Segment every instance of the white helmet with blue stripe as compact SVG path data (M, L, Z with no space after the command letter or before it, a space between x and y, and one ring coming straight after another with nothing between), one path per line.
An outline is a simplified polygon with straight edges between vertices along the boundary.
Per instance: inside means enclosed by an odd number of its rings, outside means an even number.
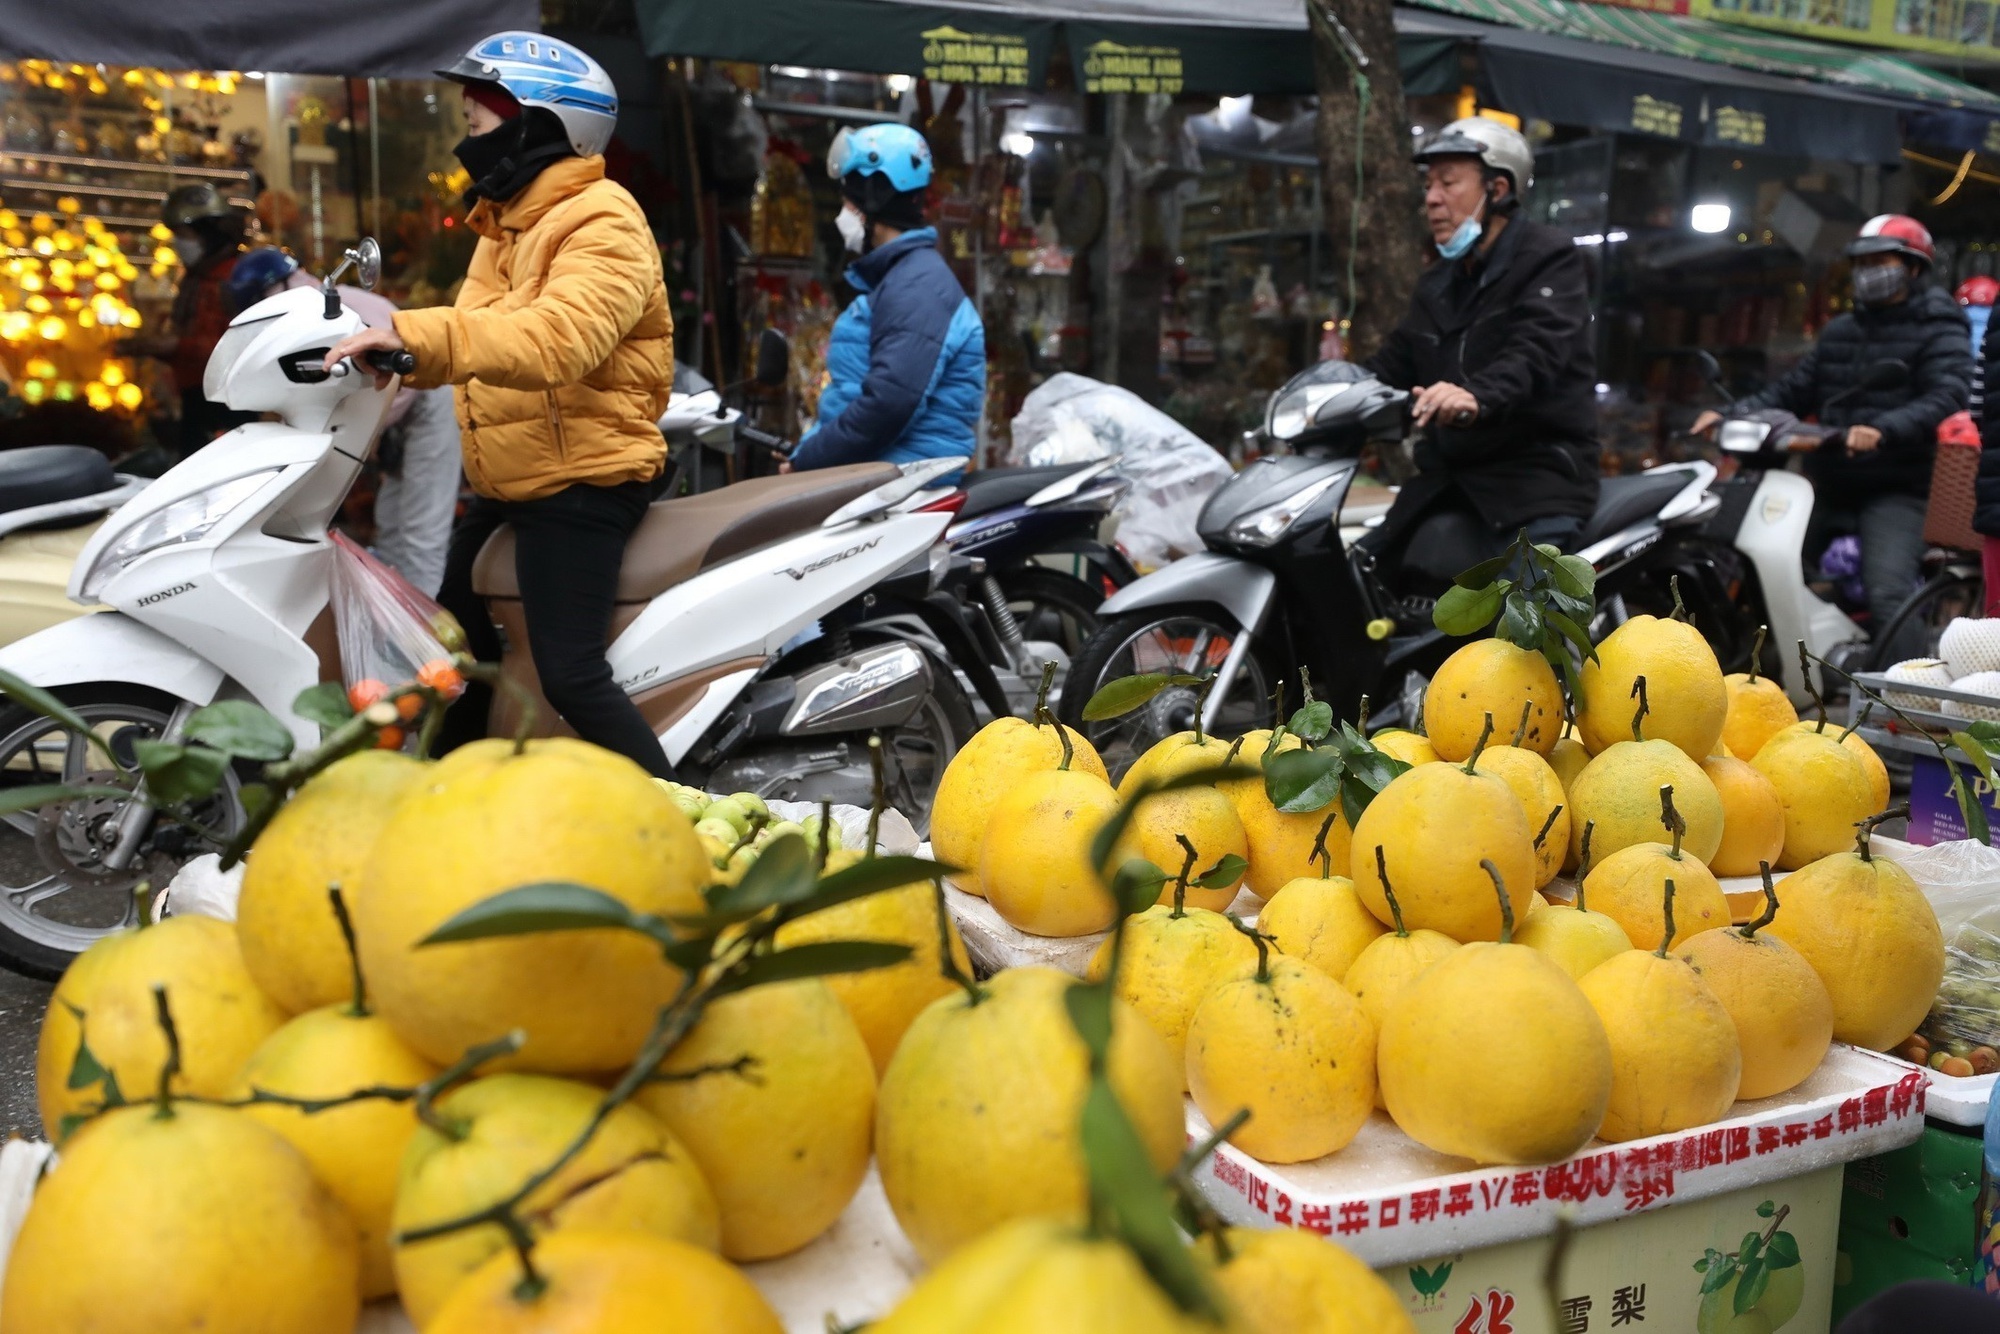
M597 62L570 44L538 33L518 30L497 33L482 40L449 67L438 71L440 77L462 83L490 83L499 85L524 107L543 107L558 117L576 154L589 157L603 152L613 135L619 103L613 81Z

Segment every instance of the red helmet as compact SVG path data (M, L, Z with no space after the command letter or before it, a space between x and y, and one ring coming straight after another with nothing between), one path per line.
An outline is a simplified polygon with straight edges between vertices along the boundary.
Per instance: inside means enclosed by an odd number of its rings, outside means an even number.
M2000 280L1984 275L1975 275L1962 282L1955 291L1955 298L1959 304L1968 306L1992 307L2000 297Z
M1885 253L1896 253L1915 261L1927 269L1935 258L1935 248L1929 231L1914 218L1899 214L1876 215L1863 225L1856 239L1847 245L1845 252L1849 257Z

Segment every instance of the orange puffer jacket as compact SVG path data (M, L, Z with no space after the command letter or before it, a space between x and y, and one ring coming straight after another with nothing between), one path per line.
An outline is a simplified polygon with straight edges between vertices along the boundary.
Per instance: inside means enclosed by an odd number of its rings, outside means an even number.
M606 179L602 157L560 159L504 204L482 199L466 219L481 238L455 306L397 312L395 328L416 358L415 387L455 384L465 469L475 491L497 500L540 499L577 482L604 485L654 479L664 467L665 443L655 423L669 399L674 369L672 326L657 247L637 203L624 188Z

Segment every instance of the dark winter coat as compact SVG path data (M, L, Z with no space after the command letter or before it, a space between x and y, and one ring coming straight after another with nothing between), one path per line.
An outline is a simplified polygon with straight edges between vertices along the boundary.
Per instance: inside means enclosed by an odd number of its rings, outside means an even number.
M2000 538L2000 365L1995 362L2000 355L2000 320L1988 319L1980 353L1986 391L1980 412L1982 448L1975 489L1976 504L1973 523L1975 529L1986 536Z
M1828 503L1851 508L1878 494L1929 495L1938 424L1967 405L1971 375L1970 326L1962 310L1946 291L1925 284L1905 301L1886 307L1858 307L1827 322L1813 348L1789 373L1736 406L1742 410L1777 407L1803 418L1815 414L1823 426L1869 425L1883 433L1878 449L1852 457L1838 444L1807 457L1806 471ZM1911 370L1904 385L1856 392L1836 404L1828 401L1853 387L1872 365L1888 360L1903 360Z
M1392 527L1408 524L1454 484L1491 526L1510 531L1536 518L1591 515L1599 484L1594 355L1586 268L1568 234L1518 217L1512 218L1482 263L1438 261L1420 277L1408 313L1367 365L1384 382L1402 389L1445 381L1468 388L1481 406L1475 422L1462 428L1438 422L1419 439L1416 456L1420 474L1405 486L1389 522Z

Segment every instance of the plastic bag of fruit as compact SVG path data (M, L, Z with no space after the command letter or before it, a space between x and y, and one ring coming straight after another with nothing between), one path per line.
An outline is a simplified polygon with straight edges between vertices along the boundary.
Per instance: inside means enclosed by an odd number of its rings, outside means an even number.
M1958 927L1947 940L1946 972L1936 1000L1919 1033L1912 1038L1903 1054L1952 1075L1985 1074L2000 1071L2000 934L1977 922L1968 922Z
M464 684L452 662L453 653L464 646L463 631L451 614L349 538L337 532L331 534L333 549L331 596L344 680L350 703L358 710L410 684L428 685L450 699L462 690ZM405 705L406 717L415 717L423 702L413 697Z

